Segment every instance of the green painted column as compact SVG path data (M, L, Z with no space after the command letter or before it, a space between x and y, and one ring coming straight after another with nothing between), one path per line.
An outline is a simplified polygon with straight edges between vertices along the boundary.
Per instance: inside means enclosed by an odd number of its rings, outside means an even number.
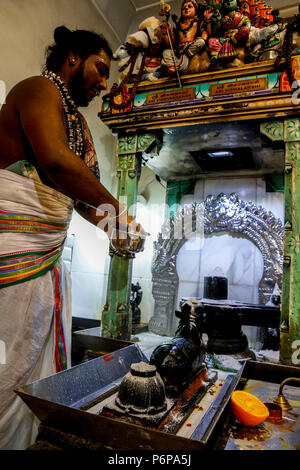
M109 271L108 285L106 301L102 314L101 323L101 335L105 337L127 341L130 340L132 325L132 319L129 301L131 288L132 270L133 258L122 258L115 255L111 247L110 252L111 259ZM156 134L130 134L132 135L119 136L117 150L117 175L119 180L118 187L118 199L120 203L126 204L130 215L135 216L136 202L138 190L138 182L141 171L142 153L151 150L158 144Z
M169 209L166 215L166 221L175 214L179 208L182 196L193 193L194 191L196 181L192 180L174 181L172 180L167 183L167 198L166 203Z
M272 121L266 122L261 125L261 133L267 136L273 141L280 141L284 142L285 148L285 222L284 255L281 311L280 332L280 361L287 364L296 365L300 365L300 237L300 128L300 120L296 118L291 118L284 121Z
M300 241L299 237L300 233L300 120L296 118L293 118L284 120L284 136L286 156L285 199L285 248L283 282L283 295L281 332L280 345L280 359L282 362L289 363L296 365L300 363L300 258Z

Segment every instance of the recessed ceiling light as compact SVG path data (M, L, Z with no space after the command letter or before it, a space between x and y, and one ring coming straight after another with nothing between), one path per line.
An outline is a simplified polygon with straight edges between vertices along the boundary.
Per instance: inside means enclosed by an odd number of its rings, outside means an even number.
M208 153L209 156L214 158L221 157L232 157L233 155L233 153L229 151L220 151L216 152L212 152Z

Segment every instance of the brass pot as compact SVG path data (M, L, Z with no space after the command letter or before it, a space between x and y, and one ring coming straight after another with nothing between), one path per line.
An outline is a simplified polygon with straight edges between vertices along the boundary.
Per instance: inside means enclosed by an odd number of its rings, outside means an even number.
M278 56L278 51L276 50L269 50L264 52L260 55L259 60L260 62L264 61L275 60Z

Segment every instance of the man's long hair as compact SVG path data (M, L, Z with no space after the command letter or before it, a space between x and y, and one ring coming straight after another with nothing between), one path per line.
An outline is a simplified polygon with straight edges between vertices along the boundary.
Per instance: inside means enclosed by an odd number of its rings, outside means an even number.
M112 58L112 51L106 39L100 34L84 30L76 30L72 31L64 26L58 26L54 32L54 37L55 43L47 48L46 55L47 55L46 62L46 68L53 72L57 71L68 57L70 52L72 51L80 56L83 61L91 55L99 53L100 50L104 50L109 57Z

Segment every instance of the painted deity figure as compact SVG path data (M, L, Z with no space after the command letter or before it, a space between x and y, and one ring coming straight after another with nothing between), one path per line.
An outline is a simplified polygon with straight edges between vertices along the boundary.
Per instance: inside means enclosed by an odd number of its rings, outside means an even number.
M261 28L269 26L273 23L274 18L273 15L273 8L267 5L264 1L260 0L238 0L239 7L239 11L240 11L245 15L249 17L252 25L253 26Z
M220 59L230 59L237 56L237 49L246 45L249 38L251 23L248 17L238 10L237 0L225 0L223 5L225 10L225 14L222 19L221 26L222 34L218 37L213 37L208 40L208 49L211 55L211 61L214 62Z
M261 21L261 17L260 13L262 1L260 0L249 0L250 12L250 17L252 26L256 27L260 27Z
M273 21L272 8L267 6L268 5L264 4L260 12L260 26L261 28L266 27L272 24Z
M218 37L221 33L221 26L222 16L221 11L223 0L208 0L206 7L204 9L202 21L201 37L206 41L212 37Z
M250 8L249 1L241 1L239 0L239 11L243 12L242 13L250 18Z
M201 23L199 19L199 4L194 0L184 0L181 9L181 15L169 37L171 38L173 48L174 46L176 65L180 71L184 71L187 69L189 61L192 57L200 52L205 45L205 40L201 36L201 28L200 30ZM165 40L168 48L163 53L163 59L162 64L168 67L169 72L171 73L175 71L174 60L174 56L169 44L169 38L165 35Z

